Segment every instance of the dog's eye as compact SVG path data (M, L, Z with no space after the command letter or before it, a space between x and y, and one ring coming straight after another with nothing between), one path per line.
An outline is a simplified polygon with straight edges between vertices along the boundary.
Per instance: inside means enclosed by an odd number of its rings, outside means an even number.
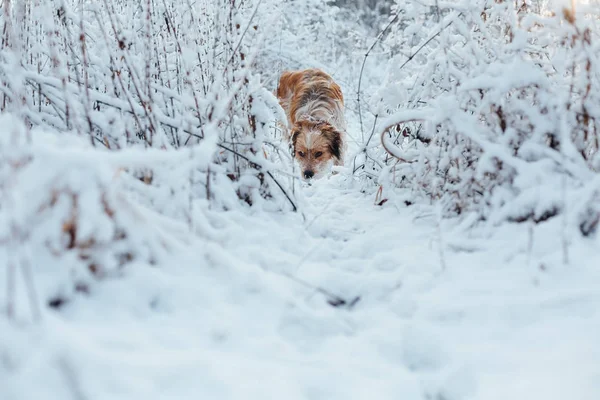
M314 156L316 157L314 158L318 158L321 157L323 153L321 152L316 152Z
M298 153L300 157L305 157L305 153L301 151L298 152Z

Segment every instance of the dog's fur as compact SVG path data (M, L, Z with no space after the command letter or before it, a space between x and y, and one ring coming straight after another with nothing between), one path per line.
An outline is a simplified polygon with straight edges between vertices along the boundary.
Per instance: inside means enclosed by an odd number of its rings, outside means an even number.
M277 96L282 107L286 113L290 130L285 133L292 146L293 155L301 167L301 176L305 179L322 177L332 165L343 166L344 154L346 146L345 140L346 124L343 111L344 107L343 95L340 88L329 75L319 69L309 69L300 71L286 71L280 76L277 92Z

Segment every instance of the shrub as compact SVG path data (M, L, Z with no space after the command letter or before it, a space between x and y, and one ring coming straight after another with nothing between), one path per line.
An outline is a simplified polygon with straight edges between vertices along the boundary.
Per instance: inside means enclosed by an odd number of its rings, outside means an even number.
M382 89L380 97L388 109L397 110L381 123L381 138L388 155L374 154L386 164L381 170L380 183L409 188L414 197L442 204L447 216L475 212L481 219L493 222L531 220L539 222L562 213L587 236L598 222L598 135L596 122L600 101L598 94L599 83L595 65L598 61L598 47L591 45L598 35L597 20L591 13L564 8L554 12L526 2L468 2L464 1L433 8L425 7L413 2L402 8L398 5L395 12L401 14L396 27L406 26L406 20L425 21L421 24L411 24L400 41L398 33L388 36L388 45L405 44L415 37L410 55L398 55L390 61L387 85L396 85L396 96Z
M267 159L277 157L278 145L271 140L274 122L280 115L276 99L262 84L253 64L260 47L259 35L262 28L255 18L261 2L216 1L193 6L185 0L169 2L110 0L95 2L73 2L50 0L36 5L32 2L4 3L2 55L0 74L2 81L2 111L17 113L29 128L35 126L58 132L70 132L87 137L92 146L113 150L132 148L175 149L203 144L205 149L194 158L209 158L212 163L201 168L190 168L196 191L220 207L232 207L232 201L225 198L227 191L216 192L210 189L222 184L224 176L231 181L230 190L249 204L264 198L279 200L279 207L296 208L287 188L288 182L278 182L273 172L266 171ZM156 180L152 165L134 172L147 183L163 187L167 182Z

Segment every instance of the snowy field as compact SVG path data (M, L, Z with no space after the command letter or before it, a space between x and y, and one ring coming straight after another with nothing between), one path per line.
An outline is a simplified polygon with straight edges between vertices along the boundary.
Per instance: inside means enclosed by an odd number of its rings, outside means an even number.
M39 7L2 5L4 33L0 58L3 103L0 118L0 400L143 400L176 399L253 400L599 400L600 396L600 238L596 231L600 216L600 163L595 120L600 117L600 34L586 7L547 17L545 1L533 1L517 9L505 2L336 1L199 1L197 6L178 0L170 4L108 0L80 10L75 2L50 0ZM349 149L344 169L310 184L299 181L273 122L282 114L272 94L281 69L322 67L340 83L345 94ZM400 123L396 138L383 133L389 121Z
M373 197L361 194L349 178L338 176L304 189L308 205L305 222L297 215L278 216L268 215L254 216L241 212L209 216L206 240L196 240L160 268L133 264L121 278L104 282L58 311L44 310L42 321L34 325L2 322L0 387L3 399L186 399L191 398L236 399L286 398L295 399L494 399L594 400L600 393L600 272L597 267L597 240L572 247L573 261L567 266L552 262L560 246L551 226L544 227L529 253L526 245L528 238L510 226L489 236L462 233L459 228L443 225L440 237L434 221L415 217L410 208L388 202L383 207L373 206ZM24 294L20 293L21 315L29 315ZM327 302L347 301L336 308Z

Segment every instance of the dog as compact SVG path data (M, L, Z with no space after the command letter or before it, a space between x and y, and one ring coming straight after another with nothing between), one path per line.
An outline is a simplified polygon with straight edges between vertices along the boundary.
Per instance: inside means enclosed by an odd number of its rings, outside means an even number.
M277 97L281 106L286 113L289 130L285 130L285 137L290 143L293 156L301 168L301 177L305 180L316 179L322 177L330 170L332 165L343 166L346 147L345 139L346 129L346 123L344 115L344 98L340 87L329 75L318 69L307 69L298 71L284 71L280 77L277 89Z

